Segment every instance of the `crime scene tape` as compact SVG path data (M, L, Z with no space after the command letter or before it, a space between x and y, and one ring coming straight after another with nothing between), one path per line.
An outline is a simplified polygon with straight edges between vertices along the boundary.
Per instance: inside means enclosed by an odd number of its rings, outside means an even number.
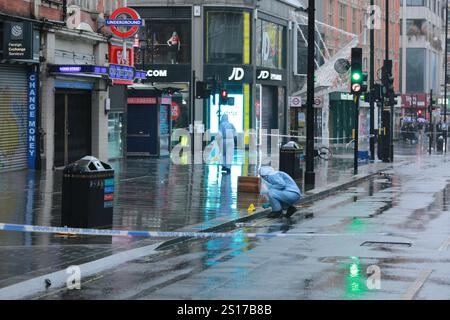
M106 236L131 237L164 238L176 238L180 237L199 238L233 238L237 237L254 238L294 237L334 236L341 236L344 234L323 234L301 233L229 233L197 232L174 232L152 231L129 231L121 230L99 229L85 229L79 228L57 227L41 226L17 224L10 224L0 223L0 231L4 231L28 233L66 234L75 235ZM377 235L390 235L387 233L377 233ZM345 236L359 235L361 234L345 234Z

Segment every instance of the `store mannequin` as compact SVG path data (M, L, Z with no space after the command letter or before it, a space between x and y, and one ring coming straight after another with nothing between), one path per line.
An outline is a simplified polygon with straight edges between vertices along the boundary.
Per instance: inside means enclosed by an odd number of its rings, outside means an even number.
M171 59L171 63L174 64L178 64L178 57L181 47L181 42L180 37L179 37L177 32L175 31L174 31L171 38L167 41L167 43L170 49Z

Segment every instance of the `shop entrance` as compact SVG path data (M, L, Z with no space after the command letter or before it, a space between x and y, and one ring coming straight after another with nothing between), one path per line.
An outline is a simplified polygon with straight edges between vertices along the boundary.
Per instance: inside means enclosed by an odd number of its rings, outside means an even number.
M54 163L55 167L61 167L73 162L87 155L91 155L91 95L90 91L63 90L57 90L55 94L55 130L54 153Z

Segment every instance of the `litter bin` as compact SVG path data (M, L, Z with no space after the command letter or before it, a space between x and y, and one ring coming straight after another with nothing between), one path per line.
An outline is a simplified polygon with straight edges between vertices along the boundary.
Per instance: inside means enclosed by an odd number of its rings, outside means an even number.
M302 176L302 170L300 165L302 150L295 141L291 141L281 147L280 152L280 159L279 170L284 172L290 175L294 179L300 179Z
M436 143L436 146L437 152L443 152L444 138L441 132L438 136Z
M63 172L62 201L62 215L61 222L63 227L84 228L107 228L112 227L113 221L114 179L114 171L109 164L102 162L92 156L87 156L67 166Z

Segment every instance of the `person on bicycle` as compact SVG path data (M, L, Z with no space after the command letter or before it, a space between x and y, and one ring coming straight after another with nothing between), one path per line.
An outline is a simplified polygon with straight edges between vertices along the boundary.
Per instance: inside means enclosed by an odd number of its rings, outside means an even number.
M283 215L283 210L287 210L286 217L292 216L298 209L294 206L301 198L301 191L295 182L287 173L280 171L275 171L271 166L263 166L260 170L260 175L264 182L268 188L267 194L273 211L267 216L270 218L279 218Z

